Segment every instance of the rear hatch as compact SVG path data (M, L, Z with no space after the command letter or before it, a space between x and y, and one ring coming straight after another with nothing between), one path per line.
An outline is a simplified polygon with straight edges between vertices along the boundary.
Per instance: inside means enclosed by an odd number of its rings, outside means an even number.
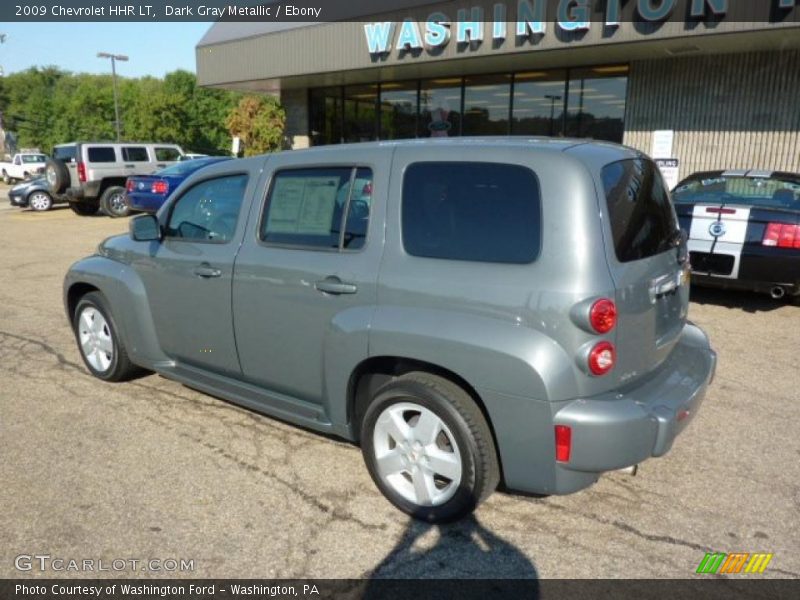
M750 172L699 173L683 181L676 189L674 196L681 226L689 232L689 246L693 271L699 274L728 279L747 278L759 279L758 275L744 272L749 268L760 271L762 254L767 261L773 254L769 249L786 247L786 234L797 224L800 213L800 179L789 174ZM750 266L743 264L742 255L751 256ZM795 248L796 242L793 236L787 248Z
M655 369L666 359L680 336L686 320L689 296L687 273L688 267L675 213L657 165L647 159L629 159L606 165L601 171L611 239L607 247L608 262L615 283L618 318L616 338L617 360L613 376L619 384L633 382Z

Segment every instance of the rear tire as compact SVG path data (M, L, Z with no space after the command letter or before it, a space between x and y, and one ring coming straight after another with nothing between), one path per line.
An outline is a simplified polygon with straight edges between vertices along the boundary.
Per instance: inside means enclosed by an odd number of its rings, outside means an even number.
M41 191L36 191L28 196L28 205L33 211L42 212L50 210L53 205L52 197L47 192Z
M125 188L118 186L113 186L106 189L103 193L100 199L100 206L107 215L113 218L127 217L130 213L130 208L125 199Z
M69 202L70 207L73 212L80 216L91 216L96 214L99 208L97 204L82 201L80 202Z
M100 292L90 292L83 296L77 304L73 317L73 329L80 354L86 366L92 375L105 381L116 382L128 380L140 373L141 369L131 362L121 339L105 298Z
M374 482L386 498L402 511L418 519L429 522L444 522L458 519L470 513L496 489L500 479L500 470L491 431L480 409L466 391L447 379L425 372L412 372L395 379L379 389L366 409L361 426L361 445L365 462Z

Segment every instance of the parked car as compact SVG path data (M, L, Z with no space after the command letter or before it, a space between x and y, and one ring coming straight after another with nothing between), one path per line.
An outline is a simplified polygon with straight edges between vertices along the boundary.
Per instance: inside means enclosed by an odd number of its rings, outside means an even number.
M674 212L657 167L644 154L613 144L557 140L446 138L315 148L217 163L190 176L156 215L139 215L130 222L130 234L107 239L92 256L71 266L64 283L64 303L85 365L94 376L111 382L133 377L142 368L286 421L360 443L367 468L380 491L401 510L427 521L458 519L491 494L502 478L507 489L542 494L567 494L592 485L603 472L630 467L652 456L662 456L697 413L715 370L716 359L705 334L688 320L688 263Z
M65 194L73 211L80 215L94 215L100 208L111 217L125 217L131 212L124 199L126 178L135 175L146 175L178 162L183 154L181 147L173 144L128 142L124 143L98 142L75 142L56 146L53 152L53 158L47 161L45 171L51 194Z
M29 152L25 153L18 153L8 160L0 162L0 172L4 183L8 184L16 180L26 180L40 173L44 170L47 158L44 154L37 152Z
M170 195L188 176L206 166L225 160L230 160L230 157L206 157L204 158L197 158L190 161L183 161L156 172L152 175L128 177L126 184L126 193L125 200L130 210L148 212L156 212Z
M65 196L53 196L49 191L48 183L44 175L18 184L10 189L8 194L9 200L11 205L21 207L29 207L33 210L39 212L50 210L55 203L62 203L67 201Z
M693 272L693 282L700 285L747 290L771 294L776 299L785 297L800 303L800 174L752 171L716 171L696 173L679 183L672 195L682 228L689 232L689 247Z

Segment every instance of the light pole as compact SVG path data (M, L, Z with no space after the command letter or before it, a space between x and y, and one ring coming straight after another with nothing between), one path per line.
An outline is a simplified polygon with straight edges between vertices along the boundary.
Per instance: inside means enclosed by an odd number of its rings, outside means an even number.
M116 61L120 61L125 62L129 60L128 56L122 55L115 55L110 53L98 52L97 55L98 58L108 58L111 60L113 84L114 110L115 110L115 124L117 141L121 140L120 122L117 89L117 84L115 64Z
M543 96L547 99L551 100L550 128L550 137L552 137L554 133L554 108L556 102L562 100L562 96L558 95L548 95Z

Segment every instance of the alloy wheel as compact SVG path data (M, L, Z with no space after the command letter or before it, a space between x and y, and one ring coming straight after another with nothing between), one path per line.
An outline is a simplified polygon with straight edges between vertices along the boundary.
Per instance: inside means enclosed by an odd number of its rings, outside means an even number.
M110 368L114 357L114 345L109 325L102 313L96 308L88 306L81 313L79 319L79 339L81 350L88 363L98 372L105 372Z

